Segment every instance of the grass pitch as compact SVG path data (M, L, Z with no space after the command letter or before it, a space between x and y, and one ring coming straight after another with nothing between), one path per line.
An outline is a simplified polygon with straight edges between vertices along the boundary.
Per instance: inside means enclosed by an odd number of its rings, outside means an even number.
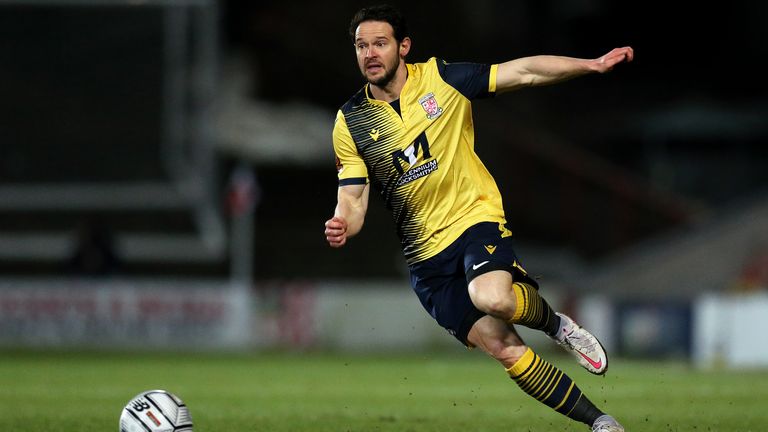
M522 393L495 362L478 352L458 352L403 355L265 354L204 354L0 352L0 430L32 432L117 431L120 412L129 399L144 390L162 388L178 394L190 408L196 432L264 431L269 432L345 432L588 431L587 427L559 415ZM613 359L607 377L595 377L579 368L568 357L544 356L568 373L596 404L619 419L629 431L768 431L768 371L696 371L681 363L653 363Z

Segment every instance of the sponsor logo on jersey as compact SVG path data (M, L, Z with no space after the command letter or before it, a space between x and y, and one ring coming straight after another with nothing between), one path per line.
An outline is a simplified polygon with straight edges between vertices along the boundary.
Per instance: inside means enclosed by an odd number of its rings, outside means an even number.
M429 149L429 143L425 133L423 131L408 147L402 150L395 150L391 155L394 167L400 175L395 187L398 187L418 179L424 177L438 169L438 163L436 159L429 160L432 156ZM415 166L421 160L428 160L428 161Z
M438 163L435 158L416 167L410 169L403 174L399 180L396 185L398 187L411 182L428 175L438 169Z

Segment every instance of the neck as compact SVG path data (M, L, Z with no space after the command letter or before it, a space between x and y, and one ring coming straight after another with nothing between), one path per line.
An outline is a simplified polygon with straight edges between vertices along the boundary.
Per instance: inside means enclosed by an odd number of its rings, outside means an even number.
M396 73L392 80L382 87L373 84L369 84L369 87L371 94L375 99L387 102L391 102L398 99L407 79L408 75L407 69L405 62L401 62Z

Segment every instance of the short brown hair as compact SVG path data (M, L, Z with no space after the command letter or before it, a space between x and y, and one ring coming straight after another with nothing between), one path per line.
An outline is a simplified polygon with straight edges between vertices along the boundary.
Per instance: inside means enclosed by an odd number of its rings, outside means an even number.
M354 15L350 23L349 34L352 41L354 44L356 30L360 23L367 21L380 21L389 23L393 29L395 39L400 42L409 35L406 21L398 9L390 5L385 4L362 8Z

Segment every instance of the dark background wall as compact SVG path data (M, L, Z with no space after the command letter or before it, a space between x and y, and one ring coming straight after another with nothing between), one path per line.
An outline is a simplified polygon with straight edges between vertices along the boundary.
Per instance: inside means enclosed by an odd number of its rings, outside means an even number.
M501 62L526 55L553 54L593 58L625 44L635 47L636 61L604 76L590 76L556 86L526 90L475 103L476 149L501 186L509 221L519 241L572 251L587 260L599 259L660 233L695 222L701 215L767 191L766 151L768 100L763 60L767 53L766 2L740 1L707 5L686 2L536 1L478 1L396 2L408 18L414 45L408 61L417 62L435 56L451 61ZM30 6L4 6L0 15L0 150L0 182L156 179L166 176L158 159L160 131L161 18L157 10L110 7L66 10L36 5L37 14L29 14ZM251 162L261 183L261 202L256 212L256 277L385 277L403 274L403 264L389 217L378 200L373 197L364 232L343 251L329 251L322 235L322 224L332 213L337 188L330 137L334 112L362 83L347 31L350 18L358 8L371 3L355 1L319 2L220 1L221 60L242 55L253 82L247 97L279 108L301 101L328 112L328 158L309 165ZM49 229L75 225L79 215L23 214L0 214L0 223L23 230L33 225ZM133 271L226 273L226 262L206 268L135 267ZM191 225L188 215L152 216L146 223L175 229ZM231 155L221 155L221 188L223 194L229 168L237 162ZM142 219L127 214L113 215L125 229L132 229ZM16 264L0 263L3 270L22 268ZM30 42L23 50L17 42L23 37ZM34 264L22 271L40 271Z

